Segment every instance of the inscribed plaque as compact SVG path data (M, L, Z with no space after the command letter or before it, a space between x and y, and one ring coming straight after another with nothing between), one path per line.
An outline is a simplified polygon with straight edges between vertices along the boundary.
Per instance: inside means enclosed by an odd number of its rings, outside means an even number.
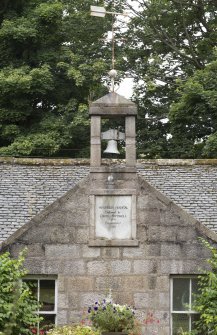
M100 195L95 197L95 232L97 238L114 239L132 239L132 196L118 195Z

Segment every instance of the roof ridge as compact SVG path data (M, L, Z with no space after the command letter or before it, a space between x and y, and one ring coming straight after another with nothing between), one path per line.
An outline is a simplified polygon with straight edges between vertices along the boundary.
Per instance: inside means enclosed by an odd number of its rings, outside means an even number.
M27 157L20 157L6 156L2 156L0 159L0 164L7 164L14 165L12 164L23 165L35 165L62 166L66 165L73 166L90 166L90 158L49 158ZM187 166L202 165L206 165L217 166L217 159L137 159L137 167L145 165L169 166ZM117 158L118 159L102 159L102 165L123 164L126 160Z

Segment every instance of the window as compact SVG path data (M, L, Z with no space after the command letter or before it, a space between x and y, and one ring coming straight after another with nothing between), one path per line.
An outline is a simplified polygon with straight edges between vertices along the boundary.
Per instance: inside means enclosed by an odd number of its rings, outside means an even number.
M38 324L37 329L34 329L33 333L39 334L40 329L41 330L40 334L44 333L43 332L42 330L46 330L53 326L56 322L57 302L56 304L57 292L57 282L55 279L47 278L39 278L31 277L23 280L28 284L37 300L41 305L40 310L37 311L38 314L43 317L44 320L39 323L41 324Z
M185 331L189 331L193 330L194 326L194 321L197 321L199 318L199 314L193 310L194 294L197 293L197 284L198 282L197 277L182 277L173 277L171 280L171 322L172 326L171 335L178 335Z

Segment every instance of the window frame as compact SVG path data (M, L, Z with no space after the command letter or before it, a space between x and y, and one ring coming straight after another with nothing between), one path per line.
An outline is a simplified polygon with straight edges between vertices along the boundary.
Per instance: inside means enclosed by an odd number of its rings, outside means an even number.
M43 280L54 281L55 288L54 289L54 295L55 293L54 300L54 310L52 311L46 311L40 310L38 309L35 313L40 316L41 315L54 315L54 324L57 325L57 305L58 299L57 301L58 293L58 280L57 276L42 275L36 276L38 275L28 275L23 278L23 281L34 280L38 281L37 282L37 301L40 302L39 297L40 299L40 281ZM37 335L40 334L40 324L38 321L37 328Z
M170 280L170 335L173 335L173 315L177 314L181 315L179 314L187 315L189 318L188 330L190 333L192 327L191 316L194 315L199 315L199 313L194 310L192 310L192 279L198 279L199 274L194 274L192 275L171 275ZM177 311L179 310L173 310L173 287L174 279L189 279L189 307L191 307L187 310Z

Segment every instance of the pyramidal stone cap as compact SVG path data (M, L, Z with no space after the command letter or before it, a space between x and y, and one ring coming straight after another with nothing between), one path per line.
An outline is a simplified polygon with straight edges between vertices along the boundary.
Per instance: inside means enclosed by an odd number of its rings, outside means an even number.
M137 108L136 104L122 96L114 92L111 92L106 95L95 101L90 104L89 113L91 115L98 115L108 117L106 118L117 116L124 116L137 115Z

